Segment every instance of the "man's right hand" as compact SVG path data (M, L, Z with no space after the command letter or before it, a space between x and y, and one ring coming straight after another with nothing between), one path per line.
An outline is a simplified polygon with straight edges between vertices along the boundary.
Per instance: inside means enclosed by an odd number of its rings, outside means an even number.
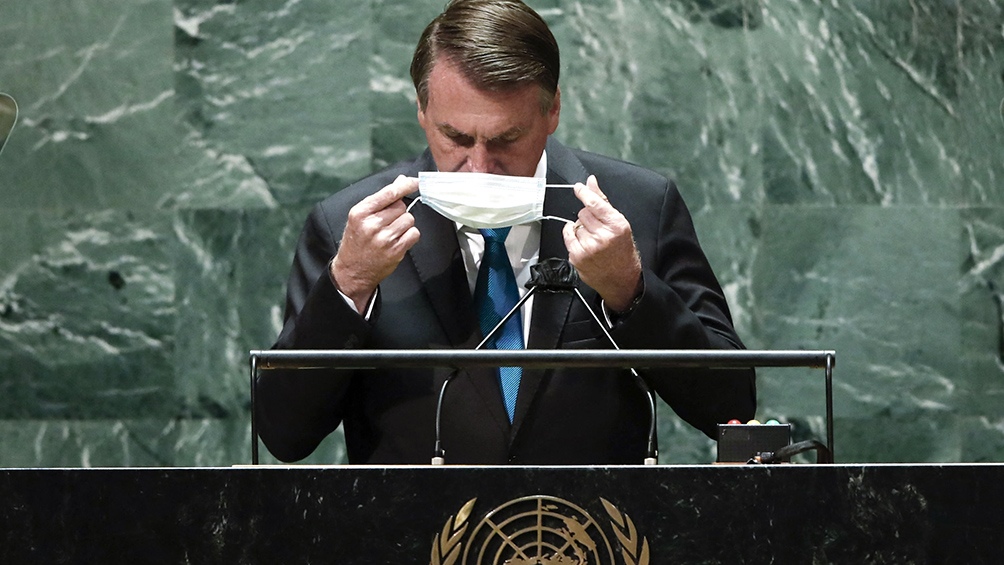
M414 223L414 218L407 210L401 198L418 190L418 179L401 175L394 182L359 202L350 210L338 252L330 265L330 275L339 290L351 299L359 312L363 312L380 282L392 273L409 249L419 240L420 234Z

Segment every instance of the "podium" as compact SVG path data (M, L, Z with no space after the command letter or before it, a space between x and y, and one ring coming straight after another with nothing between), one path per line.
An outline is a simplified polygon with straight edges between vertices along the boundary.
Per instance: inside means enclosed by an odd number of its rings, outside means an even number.
M467 466L243 466L222 468L0 469L0 563L291 563L483 565L734 563L996 563L1004 550L1004 464L949 464L939 465L781 464L769 465L483 467ZM283 366L411 366L442 363L476 365L583 366L707 366L709 354L715 366L822 366L827 380L827 440L832 449L832 352L544 351L469 351L251 352L252 383L257 370Z
M439 563L501 564L512 557L497 549L518 547L527 560L551 556L551 562L574 563L577 555L585 555L589 564L759 563L996 563L1004 551L1004 466L1000 465L834 465L649 466L627 467L266 467L179 469L0 469L0 563L256 563L433 564L433 546L439 546Z

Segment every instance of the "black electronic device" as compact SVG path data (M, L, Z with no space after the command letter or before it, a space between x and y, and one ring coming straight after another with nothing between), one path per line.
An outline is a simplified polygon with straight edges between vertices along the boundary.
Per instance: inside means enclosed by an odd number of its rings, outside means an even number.
M746 463L768 454L772 455L779 450L789 445L791 440L791 424L770 424L718 424L718 463ZM789 458L782 458L786 463Z

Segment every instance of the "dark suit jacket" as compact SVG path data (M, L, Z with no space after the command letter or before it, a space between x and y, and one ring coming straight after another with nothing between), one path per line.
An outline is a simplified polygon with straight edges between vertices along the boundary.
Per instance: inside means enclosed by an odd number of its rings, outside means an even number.
M422 204L411 209L422 236L392 274L381 283L374 311L368 323L348 306L330 282L326 265L336 253L349 208L401 175L416 176L421 170L437 170L428 150L417 161L394 166L358 182L319 203L310 214L298 244L288 285L285 324L275 348L314 349L370 348L383 349L474 348L481 338L454 224ZM649 421L648 402L635 381L624 370L594 369L524 370L513 423L508 423L496 374L492 369L461 370L447 390L442 417L442 442L448 463L491 464L639 464L644 457ZM548 184L583 182L594 173L612 205L625 215L632 227L643 264L644 291L640 302L610 330L621 349L734 349L743 347L734 330L723 293L699 245L689 213L674 184L659 174L620 161L567 148L552 139L547 143ZM434 417L437 393L452 369L329 371L263 371L258 378L257 425L265 445L279 460L294 461L306 456L341 423L344 429L350 463L428 464L434 450ZM684 419L713 438L716 423L753 418L755 407L754 371L726 370L641 370L654 389ZM575 348L611 348L586 310L572 295L536 293L527 346L532 349ZM581 205L570 190L548 190L544 214L574 219ZM543 221L539 258L567 258L559 222ZM598 313L600 301L595 292L581 284L582 291Z

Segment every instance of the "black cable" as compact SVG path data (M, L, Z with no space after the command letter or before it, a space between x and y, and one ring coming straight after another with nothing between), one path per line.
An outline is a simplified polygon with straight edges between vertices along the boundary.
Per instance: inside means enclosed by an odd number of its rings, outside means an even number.
M806 440L783 447L773 452L761 452L748 460L747 464L766 464L782 462L788 460L792 456L812 450L816 451L816 464L829 464L833 462L831 453L825 445L816 440Z

